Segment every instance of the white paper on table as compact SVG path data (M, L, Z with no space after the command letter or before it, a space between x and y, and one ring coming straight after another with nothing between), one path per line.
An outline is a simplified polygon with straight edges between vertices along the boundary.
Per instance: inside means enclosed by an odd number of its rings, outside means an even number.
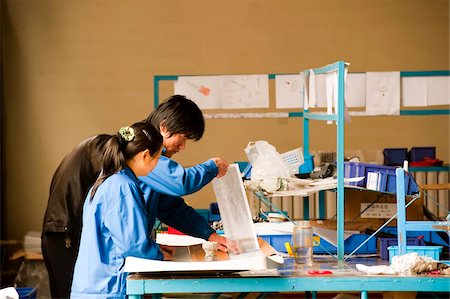
M222 98L222 108L229 109L258 108L269 108L269 88L268 75L227 75L222 77L222 85L223 89Z
M293 75L275 75L276 99L276 108L295 108L299 109L302 107L303 95L303 88L302 79L300 74Z
M367 115L400 115L400 72L366 72L366 109Z
M401 77L401 83L402 105L405 107L422 107L427 106L427 77Z
M348 73L345 82L345 101L348 107L366 107L366 73Z
M427 79L428 106L439 105L450 105L450 76L429 76Z
M190 246L195 245L202 244L207 241L203 239L186 235L180 235L164 233L158 233L156 236L156 243L163 245L172 246Z
M257 251L250 254L243 254L235 255L228 260L204 262L174 261L166 261L147 259L135 257L127 257L125 261L124 272L149 272L192 271L228 271L251 270L256 270L276 268L280 267L283 263L283 258L277 255L268 257L263 254L262 251Z
M316 76L313 69L310 69L309 74L309 83L310 91L309 98L308 107L316 107L316 83L315 78Z
M200 109L218 109L222 108L222 80L221 76L180 76L177 81L174 81L174 90L175 94L185 95L185 96L193 101L198 105Z

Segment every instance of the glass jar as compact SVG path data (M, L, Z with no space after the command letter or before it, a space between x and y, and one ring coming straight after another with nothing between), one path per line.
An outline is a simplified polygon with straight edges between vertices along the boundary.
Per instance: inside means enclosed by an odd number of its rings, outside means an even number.
M300 264L305 264L310 265L313 261L313 231L309 221L299 221L295 227L294 225L293 232L293 249L294 259L295 263Z

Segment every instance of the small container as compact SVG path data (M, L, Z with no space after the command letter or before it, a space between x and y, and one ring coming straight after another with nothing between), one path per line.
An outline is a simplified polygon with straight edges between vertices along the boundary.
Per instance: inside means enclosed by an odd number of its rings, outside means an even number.
M313 231L309 221L299 221L295 227L294 225L293 232L293 249L294 259L295 263L300 264L305 264L310 265L313 261Z

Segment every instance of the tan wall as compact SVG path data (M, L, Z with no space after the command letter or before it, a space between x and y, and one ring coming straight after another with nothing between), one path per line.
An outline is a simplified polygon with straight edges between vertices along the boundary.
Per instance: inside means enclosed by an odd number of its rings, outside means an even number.
M264 0L239 0L217 1L204 0L126 1L76 0L4 0L2 33L4 54L5 136L5 208L2 213L7 238L20 238L29 230L40 230L52 174L65 153L86 136L104 132L113 133L118 127L144 118L153 107L153 76L171 74L240 74L295 73L307 68L320 66L339 60L351 62L350 71L436 70L449 69L449 0L340 0ZM302 145L301 118L286 119L208 120L206 134L201 141L188 145L188 149L176 157L182 164L191 165L217 155L233 161L246 159L243 150L249 140L266 139L282 152ZM346 128L346 147L350 149L381 149L385 147L437 145L439 158L449 161L449 115L414 117L356 117ZM335 145L335 128L316 121L312 126L312 149L332 149ZM186 198L192 206L205 208L213 200L211 188Z

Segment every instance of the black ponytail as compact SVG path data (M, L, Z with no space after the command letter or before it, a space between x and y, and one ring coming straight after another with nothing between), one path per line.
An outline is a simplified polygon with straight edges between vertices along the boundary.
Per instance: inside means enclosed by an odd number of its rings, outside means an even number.
M163 139L161 135L151 124L140 122L134 124L130 127L122 127L116 135L111 136L105 145L102 162L102 170L92 188L90 201L92 200L99 186L110 176L120 171L126 167L126 161L131 159L140 152L148 149L151 156L153 156L158 153L162 146Z

